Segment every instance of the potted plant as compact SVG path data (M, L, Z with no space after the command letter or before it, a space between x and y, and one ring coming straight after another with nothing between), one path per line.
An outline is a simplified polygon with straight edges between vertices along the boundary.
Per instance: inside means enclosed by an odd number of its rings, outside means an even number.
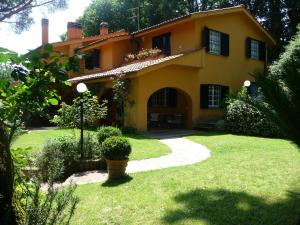
M107 163L108 175L109 179L118 179L124 177L127 165L131 151L131 146L129 142L126 138L118 136L113 136L106 139L105 140L102 145L102 154L105 159L106 159Z

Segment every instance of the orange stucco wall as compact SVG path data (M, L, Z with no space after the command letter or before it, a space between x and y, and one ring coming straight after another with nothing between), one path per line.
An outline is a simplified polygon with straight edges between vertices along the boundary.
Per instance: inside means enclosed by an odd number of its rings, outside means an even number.
M171 55L185 52L187 55L171 61L157 65L129 75L131 81L130 98L135 104L125 107L125 125L135 127L141 130L147 130L147 117L148 113L147 103L150 96L156 91L162 88L169 87L176 88L182 94L179 98L179 107L175 111L185 114L188 120L188 127L192 128L200 119L220 117L223 115L222 110L216 109L200 109L200 84L217 84L229 86L231 91L236 91L241 88L245 80L253 80L250 74L256 70L264 68L264 61L248 59L246 56L246 38L249 37L266 42L267 46L271 46L270 39L242 12L235 12L191 19L184 22L180 22L169 25L163 28L154 29L134 36L130 39L109 43L99 47L101 52L101 70L107 70L122 65L125 54L131 52L135 51L138 45L140 49L152 47L152 37L171 32ZM204 26L230 35L229 52L229 57L207 53L201 46L202 40L202 31ZM104 85L111 86L111 81L106 80L97 80Z
M128 116L126 121L128 126L134 126L141 130L147 130L147 103L149 96L159 89L166 87L173 87L181 90L188 95L192 103L190 108L186 112L192 114L189 129L200 119L220 117L224 114L218 109L200 109L200 84L217 84L229 86L231 91L236 91L241 88L245 80L253 80L250 74L255 70L264 68L264 61L246 59L246 37L250 37L267 42L265 35L255 26L241 14L236 13L232 14L222 15L198 19L179 26L147 34L144 38L143 47L149 48L152 43L151 37L170 31L171 35L172 54L178 53L178 46L181 45L181 51L187 51L191 49L201 49L202 30L204 26L226 33L230 35L230 54L228 57L206 53L202 54L203 59L196 54L188 60L196 62L199 61L199 68L176 65L172 65L156 70L151 70L147 73L138 73L133 80L133 89L131 93L132 97L135 101L135 105L127 109Z

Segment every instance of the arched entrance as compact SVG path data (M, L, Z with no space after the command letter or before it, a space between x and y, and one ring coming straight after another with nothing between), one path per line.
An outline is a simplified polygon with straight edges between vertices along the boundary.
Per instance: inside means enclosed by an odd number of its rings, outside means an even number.
M116 115L117 111L116 106L113 99L113 89L110 88L101 95L100 100L99 98L100 103L104 100L108 101L107 102L107 109L108 109L106 118L101 120L101 124L108 125L115 125L116 123Z
M190 128L192 123L192 102L190 96L185 92L177 88L167 87L158 90L153 93L149 98L147 104L147 125L148 129L177 129Z

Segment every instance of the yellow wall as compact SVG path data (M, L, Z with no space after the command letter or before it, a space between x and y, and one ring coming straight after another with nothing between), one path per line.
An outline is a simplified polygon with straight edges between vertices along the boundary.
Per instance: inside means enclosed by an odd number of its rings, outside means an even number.
M112 58L113 62L112 63L112 67L117 67L121 66L124 62L124 56L127 54L132 52L132 48L133 48L131 40L122 40L124 41L120 41L113 43L112 47L112 53L113 51ZM105 57L105 55L102 56Z
M222 110L218 109L200 109L200 84L217 84L229 86L231 91L236 91L241 88L245 80L254 80L250 75L254 70L264 68L264 61L246 59L246 39L248 36L263 41L268 41L261 31L260 31L241 14L236 13L196 19L195 23L191 22L187 24L170 29L171 33L172 47L172 54L178 53L176 47L180 43L182 51L191 50L195 45L194 49L201 49L202 30L204 26L226 33L230 35L230 53L229 57L204 53L204 64L202 68L194 68L176 65L171 65L164 68L141 75L138 74L133 83L134 89L131 93L136 103L134 106L127 109L127 115L131 115L126 120L128 126L134 126L141 130L147 130L147 103L149 96L159 89L166 87L173 87L183 91L189 96L192 106L186 111L191 112L192 116L190 127L200 119L209 118L217 118L223 115ZM143 47L150 48L151 37L164 33L169 30L163 30L146 35ZM200 66L202 60L198 58Z
M264 61L246 59L246 38L249 37L263 41L268 42L267 36L248 18L241 12L210 16L196 19L151 31L136 36L134 41L129 40L125 40L101 47L101 65L102 69L108 69L122 64L124 55L129 52L134 51L135 47L134 43L139 43L141 48L152 48L152 37L171 31L171 47L172 55L184 52L201 49L202 37L202 31L204 26L230 35L230 52L228 57L206 53L203 49L195 53L187 53L188 55L177 59L167 63L159 64L130 75L131 82L130 99L134 101L133 106L127 106L125 110L125 125L135 127L141 130L147 130L147 113L148 115L147 103L150 96L156 91L162 88L169 87L175 88L185 94L186 101L181 108L175 111L181 111L187 115L189 121L187 126L190 128L202 119L209 118L220 118L223 114L221 109L200 109L200 84L218 84L230 87L230 91L235 91L240 90L245 80L254 80L250 75L255 69L264 69ZM180 96L180 104L184 101ZM270 46L272 43L266 43ZM187 59L190 63L186 62Z
M137 39L140 44L140 49L145 48L143 49L148 49L152 48L152 39L153 37L161 35L165 33L171 32L171 54L177 54L183 52L194 50L196 46L195 45L194 37L195 29L194 21L189 21L187 22L173 25L173 26L157 30L138 37Z

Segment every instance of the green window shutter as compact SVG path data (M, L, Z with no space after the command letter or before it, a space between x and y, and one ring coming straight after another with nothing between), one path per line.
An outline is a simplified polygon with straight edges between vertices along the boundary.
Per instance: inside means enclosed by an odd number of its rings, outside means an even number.
M85 57L85 68L88 69L93 69L93 54L89 53L87 53L87 55Z
M251 38L248 37L246 40L246 56L247 58L251 58Z
M265 43L260 41L259 44L259 59L263 61L265 61L266 55L266 47Z
M200 87L200 108L204 109L208 108L208 89L209 85L207 84L201 84Z
M93 54L93 67L99 68L100 63L99 62L100 57L100 53L99 49L94 49Z
M221 33L221 55L225 56L229 56L229 35L224 33Z
M206 52L208 52L210 47L209 44L210 43L209 38L209 28L208 28L205 26L202 32L202 47L205 47L206 48Z
M227 86L221 86L221 108L224 108L225 104L225 101L229 94L229 87Z

